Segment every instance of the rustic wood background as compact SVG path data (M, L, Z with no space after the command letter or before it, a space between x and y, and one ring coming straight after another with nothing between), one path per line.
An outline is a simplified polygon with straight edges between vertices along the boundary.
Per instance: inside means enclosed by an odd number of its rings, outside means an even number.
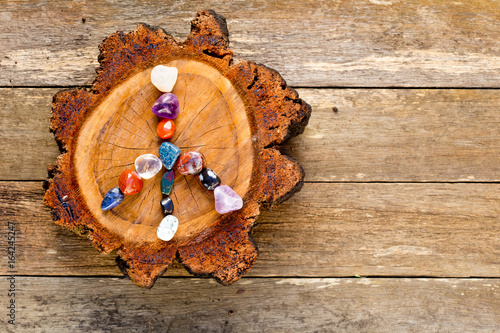
M0 331L17 332L283 332L297 331L344 332L500 332L500 64L500 1L490 0L426 0L158 1L136 0L106 1L0 1L0 175L1 245L0 286ZM42 184L47 175L46 165L54 161L59 150L48 128L51 98L59 89L91 85L97 64L98 44L116 30L131 31L139 21L162 27L181 40L187 36L194 13L203 8L212 8L227 18L232 48L237 56L276 68L314 109L305 133L289 142L285 150L301 162L307 174L303 190L275 211L263 213L253 234L261 252L258 261L245 277L227 288L210 279L190 277L180 266L169 270L151 290L140 289L122 277L112 255L101 255L85 240L54 224L42 202ZM16 327L7 324L8 297L7 234L9 222L16 225Z

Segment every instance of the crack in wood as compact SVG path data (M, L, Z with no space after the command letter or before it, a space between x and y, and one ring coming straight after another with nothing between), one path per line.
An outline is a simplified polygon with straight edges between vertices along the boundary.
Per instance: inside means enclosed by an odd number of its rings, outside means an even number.
M149 147L140 148L138 147L127 147L118 145L113 143L100 140L97 140L100 142L111 145L118 148L128 150L151 150L151 148Z

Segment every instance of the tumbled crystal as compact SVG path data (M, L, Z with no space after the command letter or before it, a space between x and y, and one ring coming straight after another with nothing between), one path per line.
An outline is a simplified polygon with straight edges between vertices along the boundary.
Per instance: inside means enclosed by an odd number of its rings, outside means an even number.
M164 139L168 139L172 137L174 135L175 131L175 126L174 122L170 119L162 119L164 120L160 121L157 127L157 133L160 138Z
M220 179L214 171L208 168L204 168L199 174L199 178L201 182L207 189L212 191L221 184L221 180Z
M125 169L122 173L119 179L119 187L121 192L125 195L129 195L136 194L140 192L143 186L143 182L141 178L138 173L129 169Z
M171 171L166 172L162 178L161 181L161 190L162 194L169 195L170 195L171 191L173 187L175 178L175 174L173 170L169 170Z
M179 102L177 98L174 94L170 93L165 93L158 98L152 107L152 112L159 117L171 119L175 119L179 113Z
M116 187L109 190L104 197L102 202L101 205L101 209L105 211L109 210L117 206L123 202L124 198L124 194L120 191L119 187Z
M177 169L181 174L186 175L196 175L202 171L206 164L204 156L200 152L193 151L182 154L177 161Z
M168 170L172 170L180 154L180 149L176 146L168 142L163 142L160 147L159 150L159 156L164 167Z
M215 207L216 211L220 214L223 214L238 210L242 208L243 202L240 196L232 189L226 185L220 185L214 189Z
M161 222L157 230L157 237L164 241L169 241L172 239L176 232L178 228L179 223L177 218L173 215L167 215Z
M172 214L174 209L173 202L170 197L167 196L161 200L161 205L163 209L163 213L166 215Z
M145 154L136 158L135 163L135 168L140 177L144 179L149 179L153 177L160 171L162 167L162 163L160 159L156 156L152 154Z
M178 69L175 67L169 67L161 65L157 65L159 66L154 67L151 73L151 81L154 86L159 90L163 92L171 92L176 82L178 74Z

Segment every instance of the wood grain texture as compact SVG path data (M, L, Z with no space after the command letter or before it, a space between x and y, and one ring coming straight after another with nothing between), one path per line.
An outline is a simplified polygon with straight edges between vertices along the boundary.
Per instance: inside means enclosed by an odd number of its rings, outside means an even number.
M6 252L6 229L9 221L16 223L19 274L31 277L17 277L18 330L9 329L5 315L0 315L1 329L16 332L146 332L157 331L190 332L288 332L292 331L379 332L496 332L500 326L500 247L500 184L474 182L499 182L499 96L497 90L323 89L327 87L500 87L500 3L496 1L385 0L191 1L60 1L0 0L0 87L24 86L37 88L0 89L0 181L0 200L0 251ZM225 288L208 279L185 278L188 274L177 262L152 290L143 290L122 279L113 254L104 256L91 247L88 241L52 223L48 209L43 206L41 181L46 177L46 164L52 163L60 152L48 129L51 98L60 89L40 88L55 85L91 85L97 65L98 43L116 30L132 31L140 21L164 27L178 39L186 39L194 12L211 7L227 17L234 56L264 63L278 70L290 85L321 88L297 90L313 107L314 113L304 135L288 143L284 151L297 158L305 168L307 180L318 184L306 183L301 193L273 212L262 213L252 235L260 249L259 259L244 278ZM396 278L422 275L450 277L481 276L489 279ZM0 290L7 291L6 262L0 266ZM461 182L465 184L399 184L393 182ZM392 278L352 279L353 274L388 276ZM8 298L0 296L0 305L5 309Z
M130 196L110 214L100 209L102 198L109 189L117 186L119 176L124 169L131 168L136 157L143 154L156 154L162 142L156 132L158 117L149 110L161 94L151 83L150 68L133 76L105 98L86 120L80 129L73 160L80 191L89 209L102 226L122 239L133 239L133 242L161 243L156 234L156 230L164 215L159 203L162 198L160 182L164 173L160 172L153 179L144 181L145 185L140 195ZM254 160L252 135L244 104L237 91L216 69L200 62L189 60L175 60L164 65L176 67L180 72L173 92L179 99L181 113L175 120L176 132L170 141L183 151L199 151L204 155L207 165L243 198L249 192ZM175 215L179 220L179 227L173 239L182 245L217 223L221 216L214 209L212 193L199 184L198 177L186 176L177 173L171 197L176 208Z
M306 172L306 181L354 181L358 182L381 181L414 181L485 182L500 181L500 113L494 111L500 109L500 95L496 90L435 89L298 89L300 96L312 105L314 111L304 133L286 143L284 152L300 161ZM0 180L42 180L46 178L46 164L53 163L59 152L56 144L48 130L50 104L57 89L0 89L0 136L5 147L0 152ZM339 111L333 112L335 106Z
M500 277L500 185L496 184L313 184L307 183L301 192L271 212L263 213L257 221L258 226L252 234L259 249L259 259L249 272L248 276L299 276L314 277L321 276L336 277L360 275L367 276L391 276ZM14 222L19 230L18 250L18 268L21 275L121 275L114 262L115 254L106 256L98 253L87 241L52 223L48 210L41 201L42 190L40 182L0 182L1 230L2 240L6 239L7 221ZM166 272L166 276L187 275L178 264ZM0 274L7 274L7 266L0 266Z
M438 89L394 90L379 89L375 90L352 89L344 90L308 90L300 90L301 97L312 103L314 114L303 136L290 140L285 151L301 161L306 173L306 181L409 181L413 182L454 181L464 182L473 181L500 181L500 114L494 110L500 110L500 93L495 90L442 90Z
M297 86L432 87L500 87L500 3L492 0L467 1L413 0L367 0L261 1L229 2L217 0L201 1L138 1L101 2L73 1L69 4L54 0L40 2L3 0L1 4L0 37L0 86L90 85L93 80L98 51L96 46L108 35L118 30L132 31L138 21L165 27L177 38L183 39L190 33L187 23L198 9L210 8L227 17L231 33L232 47L238 56L267 65L279 71L291 85ZM25 22L31 22L28 29Z
M37 278L17 277L16 282L19 289L17 304L21 307L18 313L16 331L6 324L6 316L1 316L2 326L9 332L49 331L54 332L153 332L288 332L297 330L313 332L495 332L500 324L500 281L496 279L333 279L325 278L303 279L244 279L229 287L224 287L206 279L161 279L156 287L150 290L143 290L135 287L125 280L90 278ZM8 279L2 278L0 282L0 289L7 290ZM6 307L6 298L2 298L1 306Z
M14 180L18 179L29 180L41 180L46 178L48 164L52 164L60 153L57 144L49 130L51 97L58 91L54 89L0 89L0 139L4 147L0 152L0 180Z
M77 89L60 91L53 98L50 128L62 150L54 166L50 166L44 202L51 210L54 222L82 234L87 234L93 246L105 253L117 251L119 267L136 285L151 288L154 282L177 258L189 272L198 275L209 275L226 285L238 280L255 262L258 252L250 233L261 207L275 207L302 188L304 171L297 161L280 153L279 148L287 139L302 133L312 110L275 70L247 61L232 62L233 53L228 47L228 32L225 19L211 10L200 10L191 22L191 33L181 44L161 29L142 24L130 33L117 32L106 38L99 46L99 68L91 90ZM100 205L106 192L114 186L123 169L132 164L138 154L157 152L161 144L153 128L157 127L157 119L151 112L151 106L160 94L150 81L152 67L161 64L175 66L180 73L173 91L180 99L180 114L176 119L176 133L170 141L185 151L196 150L205 153L208 165L243 198L243 208L227 214L218 214L213 204L213 194L201 188L196 177L177 176L172 195L180 225L175 236L168 242L159 239L156 230L164 216L159 204L161 173L144 187L142 196L134 196L112 211L103 212Z

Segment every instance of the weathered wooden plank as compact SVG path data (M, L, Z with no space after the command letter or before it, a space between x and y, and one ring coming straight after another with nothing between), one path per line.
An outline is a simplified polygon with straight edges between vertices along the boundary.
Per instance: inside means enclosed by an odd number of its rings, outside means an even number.
M255 267L267 275L306 276L352 276L356 274L363 276L439 276L450 277L489 276L500 277L500 192L497 184L355 184L306 184L301 192L274 211L262 217L255 237L262 254Z
M49 131L50 108L52 97L59 89L0 89L0 137L3 147L0 151L0 179L9 180L39 180L47 178L47 165L55 163L55 160L59 154L59 149L53 135Z
M313 114L304 134L293 139L285 148L287 154L297 158L306 170L306 181L448 181L453 182L500 181L500 113L495 111L500 108L500 94L495 90L385 89L299 89L300 96L313 106ZM0 153L0 180L41 180L47 178L46 165L54 162L58 154L58 148L48 127L52 97L59 89L0 89L0 137L4 146ZM333 107L338 107L338 112L332 111Z
M408 0L364 0L262 1L229 2L217 0L205 1L117 1L102 1L89 3L82 0L62 3L56 0L39 1L0 1L2 10L0 14L0 86L87 85L92 82L97 64L98 45L105 37L118 30L132 31L138 21L161 26L178 38L183 39L189 34L190 22L198 9L211 8L226 16L234 49L238 56L265 64L281 72L289 84L297 86L365 86L390 87L395 86L418 87L500 87L500 2L489 0L472 1Z
M226 288L209 279L162 279L150 290L140 289L123 279L109 278L39 278L17 277L15 281L16 329L7 323L8 317L4 315L0 316L3 328L10 332L44 331L57 332L150 332L154 331L183 332L287 332L299 330L310 332L492 332L500 328L500 279L334 279L330 278L284 279L242 279L233 285ZM2 277L0 284L1 290L9 290L9 280ZM3 297L1 303L5 314L9 297Z
M306 183L302 191L274 211L262 214L253 235L260 250L259 258L247 276L316 276L331 277L360 275L365 276L393 276L500 277L500 184L350 184ZM42 191L40 182L0 182L1 232L0 248L5 252L8 222L15 225L18 231L16 261L19 275L121 275L114 262L114 255L100 255L90 246L90 242L52 223L48 211L41 202ZM166 276L188 275L181 267L176 267L167 271ZM7 266L1 265L0 274L7 274Z
M321 90L305 89L299 91L302 97L313 106L313 114L304 134L291 140L286 151L298 159L306 171L306 179L312 181L500 181L500 112L500 92L493 90L368 90L360 89L338 90ZM337 106L338 112L332 110Z

